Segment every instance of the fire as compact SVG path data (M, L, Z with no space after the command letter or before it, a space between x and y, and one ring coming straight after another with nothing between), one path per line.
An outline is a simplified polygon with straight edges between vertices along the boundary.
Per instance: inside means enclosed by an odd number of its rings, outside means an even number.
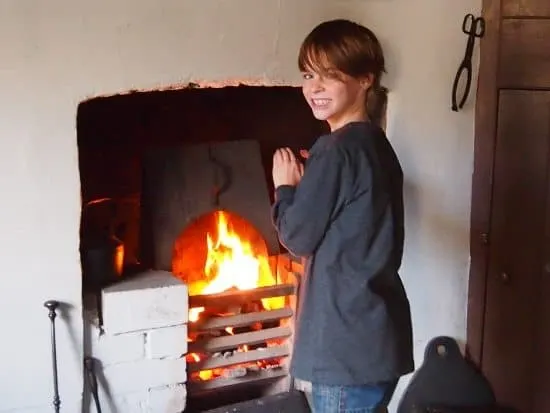
M206 380L204 381L211 379L215 373L211 370L203 370L198 373L198 375L201 380ZM186 358L188 362L199 362L201 359L199 355L195 353L190 353Z
M222 211L216 211L216 232L215 236L208 233L206 238L207 248L207 255L204 267L205 283L195 283L189 287L191 295L220 293L232 289L247 290L276 284L276 280L270 268L267 256L255 253L252 244L247 240L242 239L237 233L233 231L229 224L227 214ZM261 300L265 309L275 309L284 307L284 297L275 297ZM190 322L198 321L200 313L204 311L204 307L190 308L189 316Z

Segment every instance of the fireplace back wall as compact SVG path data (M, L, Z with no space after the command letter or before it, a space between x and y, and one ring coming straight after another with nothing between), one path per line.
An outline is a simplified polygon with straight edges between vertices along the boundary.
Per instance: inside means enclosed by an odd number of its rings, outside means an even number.
M84 202L104 197L113 198L116 208L115 226L125 245L127 263L139 262L139 202L141 193L142 165L143 155L152 148L170 146L251 139L259 142L266 179L271 191L271 157L277 147L288 146L296 150L310 147L318 136L326 130L325 125L314 119L299 89L292 87L263 87L240 86L220 88L191 88L176 90L133 93L89 100L79 105L77 122L80 174Z

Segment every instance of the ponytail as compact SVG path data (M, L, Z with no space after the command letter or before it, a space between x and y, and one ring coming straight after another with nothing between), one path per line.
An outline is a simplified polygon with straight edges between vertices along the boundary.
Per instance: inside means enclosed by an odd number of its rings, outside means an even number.
M376 79L368 90L366 96L366 109L368 118L370 121L385 130L385 119L388 97L388 89L385 87L380 85L380 81L377 77Z

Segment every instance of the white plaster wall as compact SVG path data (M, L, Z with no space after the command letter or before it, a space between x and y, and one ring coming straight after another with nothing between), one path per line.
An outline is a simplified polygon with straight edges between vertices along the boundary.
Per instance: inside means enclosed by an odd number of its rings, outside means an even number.
M51 381L49 326L43 302L51 297L66 303L58 330L61 399L66 412L77 412L82 388L82 335L78 233L80 202L75 123L77 103L95 95L168 86L194 80L218 81L237 79L290 83L299 80L295 65L296 51L303 36L320 20L337 17L353 18L372 27L384 42L388 59L387 85L393 90L390 105L389 132L404 165L407 182L407 246L403 274L413 306L417 360L428 338L448 333L462 340L465 336L470 185L473 153L473 102L459 115L449 110L450 86L466 42L459 25L465 12L479 12L481 0L166 0L158 1L136 0L97 1L71 0L1 0L0 5L0 189L2 196L0 223L0 305L2 336L0 343L0 412L50 413Z

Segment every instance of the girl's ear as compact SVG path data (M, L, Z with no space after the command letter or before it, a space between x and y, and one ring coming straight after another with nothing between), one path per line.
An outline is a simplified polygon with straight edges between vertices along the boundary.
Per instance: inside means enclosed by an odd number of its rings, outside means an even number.
M369 73L369 74L361 78L360 83L361 87L365 90L366 90L370 89L374 82L374 75Z

